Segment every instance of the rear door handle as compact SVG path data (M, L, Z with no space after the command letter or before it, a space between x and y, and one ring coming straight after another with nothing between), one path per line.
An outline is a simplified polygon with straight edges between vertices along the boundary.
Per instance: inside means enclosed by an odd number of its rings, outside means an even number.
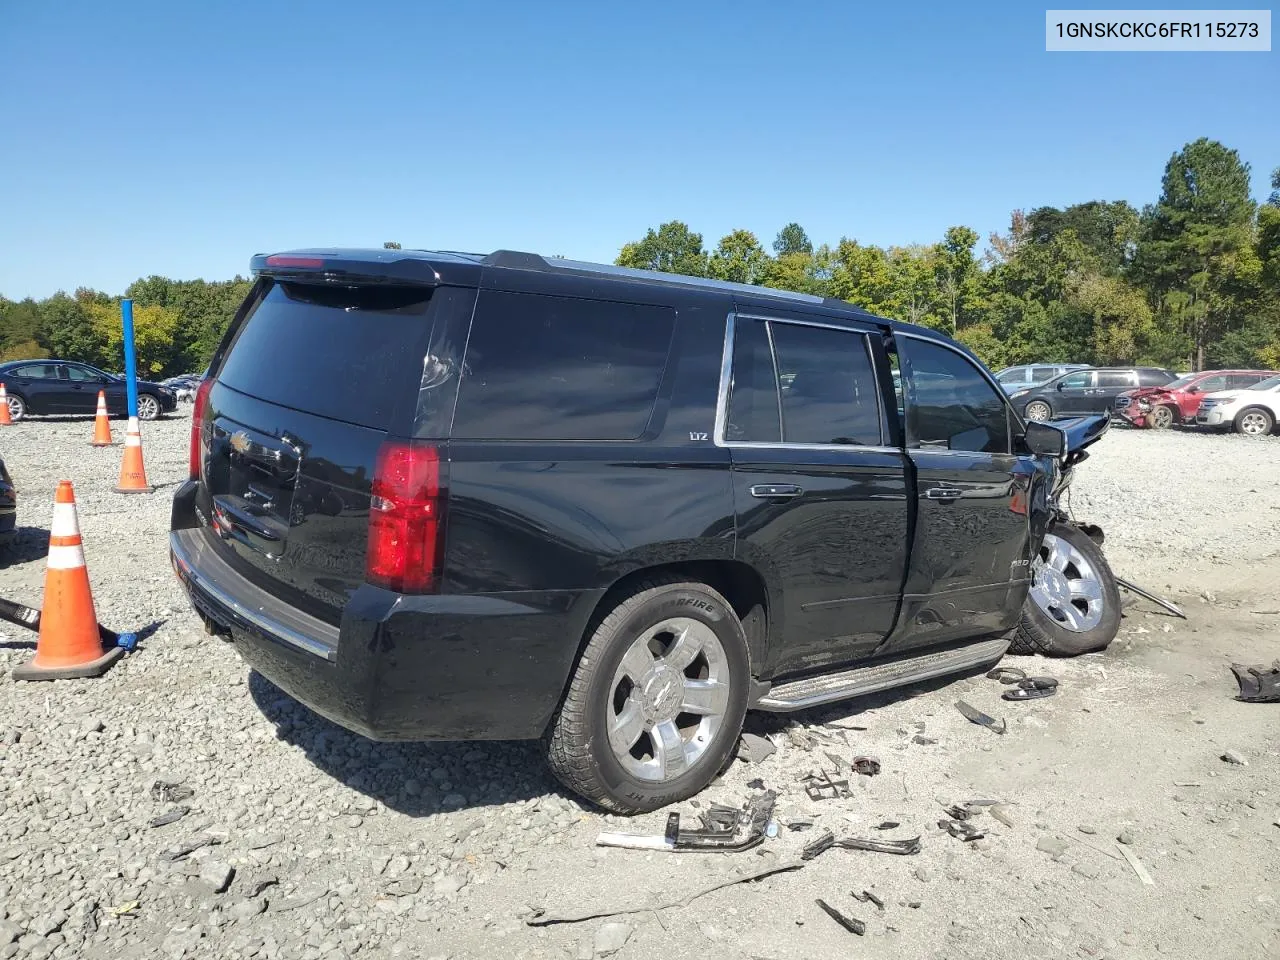
M961 496L963 491L961 489L952 487L933 487L925 489L924 494L926 499L942 501L952 501L957 499Z
M793 484L757 484L750 487L750 492L753 497L766 499L783 498L792 498L800 496L803 492L802 488Z

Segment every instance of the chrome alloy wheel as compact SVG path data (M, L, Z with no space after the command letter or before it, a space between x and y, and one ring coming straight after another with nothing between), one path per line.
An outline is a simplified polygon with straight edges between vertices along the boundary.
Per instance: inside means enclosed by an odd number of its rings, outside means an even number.
M1038 606L1065 629L1075 632L1087 632L1098 626L1102 619L1104 606L1104 591L1098 572L1084 555L1067 541L1053 534L1046 534L1039 555L1033 562L1030 595Z
M1255 410L1247 412L1240 417L1239 428L1241 433L1250 436L1259 436L1270 432L1271 426L1266 415Z
M718 733L729 705L729 666L723 646L713 630L701 621L680 617L663 620L640 635L627 650L613 677L606 717L610 747L623 768L638 780L668 782L687 771L700 760Z
M160 406L158 401L153 397L146 394L138 395L137 402L137 414L140 420L145 421L152 421L158 418L160 411Z

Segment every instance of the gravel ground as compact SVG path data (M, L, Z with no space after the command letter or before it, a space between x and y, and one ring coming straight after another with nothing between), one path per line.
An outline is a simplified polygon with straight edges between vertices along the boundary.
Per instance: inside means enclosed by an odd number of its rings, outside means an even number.
M248 671L229 646L204 636L167 564L168 496L185 471L187 423L182 415L144 428L147 471L158 492L137 498L112 494L122 450L90 448L91 420L32 420L0 433L0 449L20 489L20 533L0 574L0 595L38 605L55 480L74 479L99 618L117 630L160 624L141 649L99 680L17 685L8 671L31 655L31 633L0 632L0 957L338 958L343 957L753 957L786 958L1259 957L1280 955L1280 706L1238 704L1227 664L1274 660L1280 620L1280 439L1114 430L1079 471L1073 511L1108 530L1107 551L1117 572L1184 605L1185 622L1135 602L1111 651L1067 662L1012 658L1007 662L1061 678L1058 696L1022 705L1001 702L999 685L980 676L789 718L751 715L747 729L773 738L779 751L761 764L736 763L698 802L743 803L756 777L777 791L781 835L752 853L671 855L595 848L601 829L661 833L663 813L627 820L605 817L557 791L532 744L376 745L325 722ZM840 835L923 838L915 857L832 849L800 870L725 889L672 909L542 928L524 924L531 912L628 901L649 905L792 856L825 825ZM879 776L852 776L851 798L811 802L795 781L829 757L878 756ZM938 830L942 806L977 798L1004 800L1010 826L983 812L973 820L987 837L967 844ZM952 706L959 696L1010 724L1003 737L966 722ZM818 896L867 924L866 936L854 939L813 904ZM156 780L184 784L194 795L181 801L152 797ZM1145 886L1120 851L1122 845L1151 875ZM179 806L190 812L167 826L148 823ZM819 824L802 832L784 826L802 816ZM872 890L885 909L852 898Z

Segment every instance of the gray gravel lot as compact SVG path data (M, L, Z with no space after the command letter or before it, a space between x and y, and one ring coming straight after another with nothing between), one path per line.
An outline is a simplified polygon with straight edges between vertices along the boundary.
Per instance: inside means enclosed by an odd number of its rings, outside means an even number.
M1001 702L999 685L980 676L790 718L751 715L747 729L773 738L780 751L759 765L735 764L698 802L742 803L756 777L780 793L778 818L814 817L819 825L742 854L659 854L594 848L600 829L661 833L663 813L627 820L605 817L557 791L532 744L376 745L320 719L250 672L227 645L204 636L167 564L168 497L185 472L189 410L143 429L152 497L114 495L122 448L91 448L92 420L31 420L0 432L0 451L19 485L21 532L0 568L0 595L38 605L55 481L74 479L100 621L118 630L160 624L141 649L100 680L17 685L8 671L31 655L32 635L5 628L0 641L0 957L338 958L343 957L618 957L1131 958L1280 956L1280 705L1238 704L1227 664L1280 657L1280 439L1114 429L1079 472L1073 512L1107 529L1107 552L1116 571L1183 604L1190 619L1174 620L1142 601L1129 607L1120 639L1108 652L1063 663L1012 657L1009 662L1062 680L1057 697L1022 705ZM544 928L526 926L530 912L630 899L649 904L795 854L824 825L841 835L881 836L873 827L886 819L902 823L884 837L922 836L922 853L908 858L833 849L801 870L722 890L673 909ZM880 776L853 776L853 797L814 803L795 781L830 755L879 757ZM1012 827L979 814L986 838L966 844L937 829L944 805L977 798L1005 800ZM1010 723L1002 738L966 722L952 706L958 696ZM866 936L854 939L813 905L817 896L867 923ZM188 786L190 799L153 798L155 780ZM1153 885L1143 885L1120 846L1149 870ZM174 807L191 808L175 823L147 826ZM884 910L850 895L873 890Z

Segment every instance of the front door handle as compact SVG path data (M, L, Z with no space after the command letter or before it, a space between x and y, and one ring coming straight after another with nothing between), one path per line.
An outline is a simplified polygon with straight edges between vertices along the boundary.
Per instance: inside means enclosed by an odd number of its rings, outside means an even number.
M932 487L926 489L924 493L926 499L941 501L953 501L961 497L963 490L953 487Z
M793 484L757 484L750 487L750 492L753 497L766 499L785 498L792 498L800 496L803 492L802 488Z

